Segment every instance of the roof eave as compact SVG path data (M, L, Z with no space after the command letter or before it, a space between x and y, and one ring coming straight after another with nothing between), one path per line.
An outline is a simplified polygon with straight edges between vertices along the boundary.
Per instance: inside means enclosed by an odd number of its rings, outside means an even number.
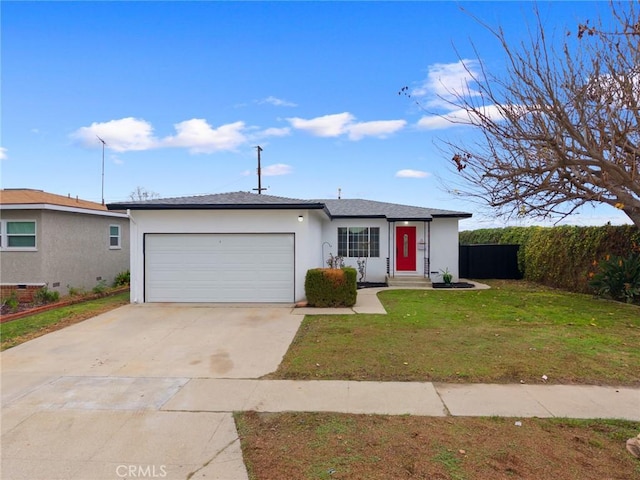
M434 219L431 217L389 217L387 218L388 222L409 221L426 222L430 222Z
M119 216L126 217L126 213L124 211L116 212L105 210L82 207L59 205L47 203L30 203L28 204L0 204L0 210L45 210L66 212L82 214L86 214L108 216ZM116 211L120 209L112 209Z
M450 214L432 214L433 218L471 218L473 214L469 213L454 213Z
M337 219L358 218L379 219L385 219L388 218L384 215L377 214L363 215L356 215L338 214L334 214L329 216L333 219Z
M123 204L116 204L107 204L108 210L280 210L321 209L325 208L324 204L238 204Z

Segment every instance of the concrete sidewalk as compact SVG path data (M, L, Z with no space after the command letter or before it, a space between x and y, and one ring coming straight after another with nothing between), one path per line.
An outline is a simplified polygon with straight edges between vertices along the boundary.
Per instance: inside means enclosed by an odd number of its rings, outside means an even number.
M604 418L640 421L640 389L617 387L542 385L437 384L426 382L381 382L200 379L192 379L160 409L164 411L220 412L253 410L264 412L314 411L368 414L433 416L466 416L539 417Z

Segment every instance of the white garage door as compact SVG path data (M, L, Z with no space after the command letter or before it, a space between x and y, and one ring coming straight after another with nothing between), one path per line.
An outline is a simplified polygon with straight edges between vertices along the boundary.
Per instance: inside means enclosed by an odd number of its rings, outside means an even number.
M294 234L146 234L145 239L145 301L150 302L294 302Z

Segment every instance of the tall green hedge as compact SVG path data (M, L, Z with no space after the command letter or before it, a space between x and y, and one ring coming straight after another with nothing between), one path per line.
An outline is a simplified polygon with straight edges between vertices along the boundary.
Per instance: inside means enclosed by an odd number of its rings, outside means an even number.
M525 278L550 286L583 293L592 292L587 283L589 272L593 270L593 260L600 260L607 255L630 256L635 244L640 246L640 230L633 225L618 226L588 227L565 226L555 227L511 227L499 229L484 229L460 233L460 244L485 244L489 243L522 245L519 252L519 266Z
M324 268L318 268L307 271L305 282L305 292L307 299L309 305L317 307L350 307L355 305L357 296L357 273L355 269L350 267L345 267L340 269Z

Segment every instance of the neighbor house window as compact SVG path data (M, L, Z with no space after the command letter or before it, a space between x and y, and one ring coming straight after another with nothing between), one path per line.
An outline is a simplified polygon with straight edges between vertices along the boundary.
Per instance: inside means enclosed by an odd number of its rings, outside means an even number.
M15 221L3 220L0 224L0 245L3 249L30 250L35 250L36 246L36 221Z
M110 249L121 249L121 244L120 225L110 225L109 230L109 245Z
M379 227L338 227L338 255L345 257L379 257L380 241Z

